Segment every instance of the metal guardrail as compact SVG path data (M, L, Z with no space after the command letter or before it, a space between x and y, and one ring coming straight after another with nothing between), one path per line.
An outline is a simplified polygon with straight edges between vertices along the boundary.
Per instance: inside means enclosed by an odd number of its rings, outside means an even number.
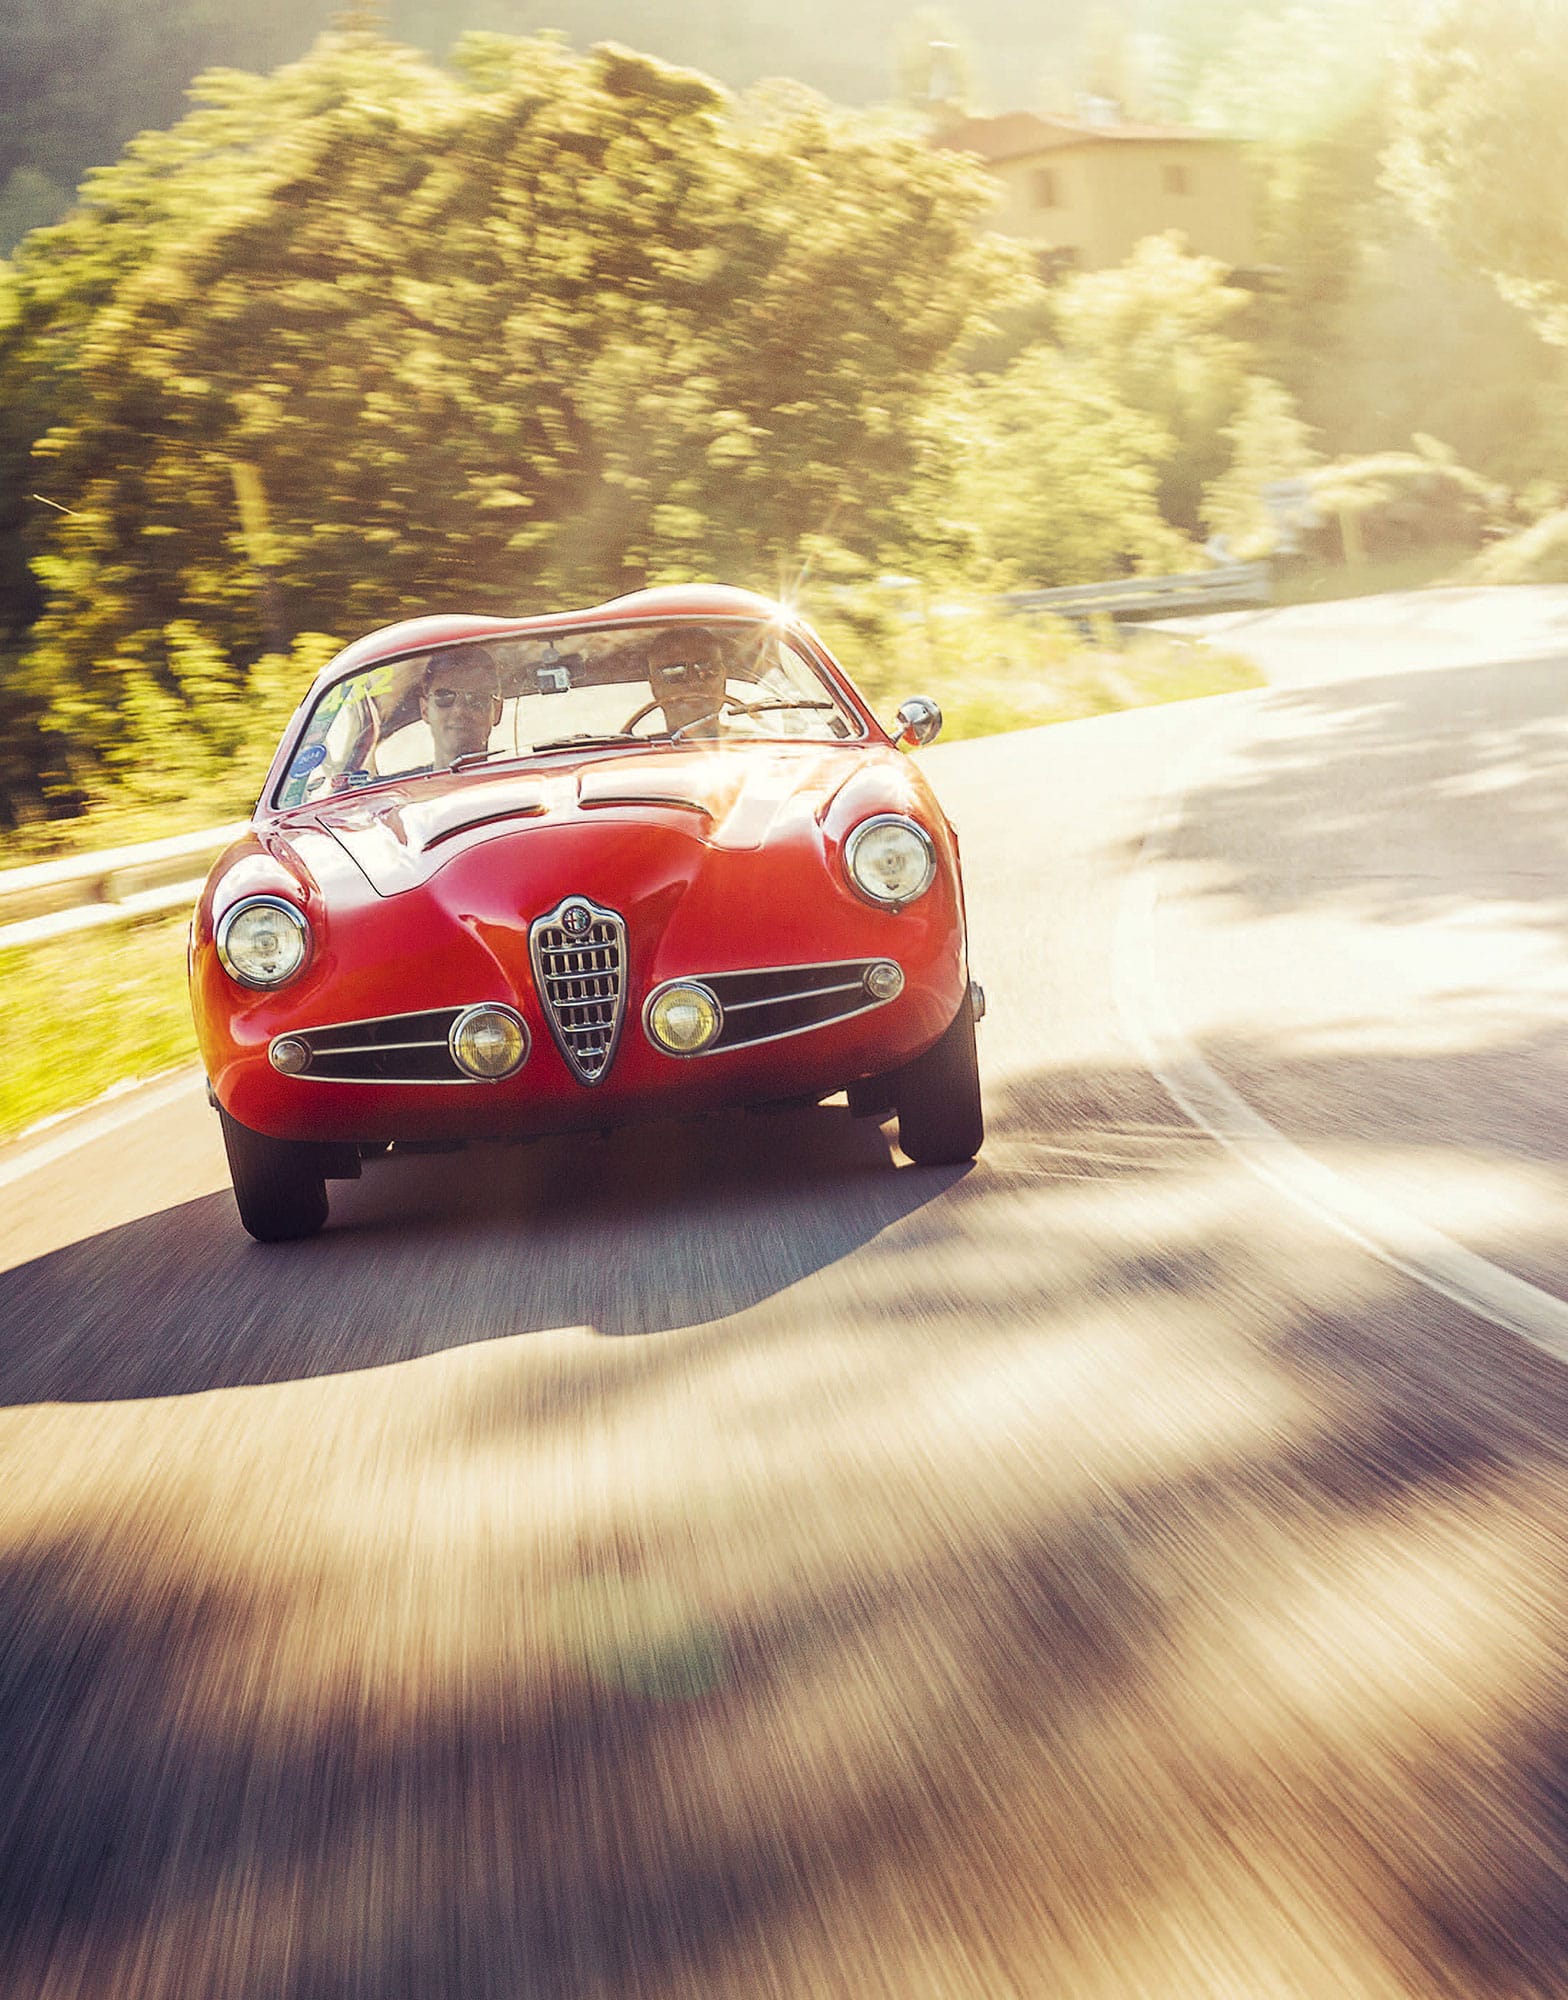
M243 821L176 837L0 871L0 950L33 945L49 939L179 907L196 899L209 862L247 828Z
M1207 571L1164 576L1120 578L1100 583L1043 590L1007 593L997 600L1011 610L1061 616L1080 624L1098 615L1128 621L1206 611L1225 604L1266 603L1272 598L1270 568L1266 561L1252 564L1220 566Z

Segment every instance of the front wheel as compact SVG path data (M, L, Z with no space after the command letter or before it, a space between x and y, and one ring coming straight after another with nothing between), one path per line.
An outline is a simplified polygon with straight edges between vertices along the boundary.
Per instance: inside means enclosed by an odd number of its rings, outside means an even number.
M261 1243L305 1238L319 1232L328 1217L328 1200L319 1149L307 1143L274 1139L238 1124L220 1105L219 1116L239 1215L245 1230Z
M898 1073L894 1091L900 1147L910 1160L920 1165L960 1164L975 1158L984 1140L984 1121L979 1082L973 1008L967 992L952 1024L933 1047Z

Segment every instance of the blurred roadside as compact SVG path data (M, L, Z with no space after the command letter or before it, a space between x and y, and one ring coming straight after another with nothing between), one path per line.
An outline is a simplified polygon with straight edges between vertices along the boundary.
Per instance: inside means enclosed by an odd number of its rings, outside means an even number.
M1378 674L1568 655L1568 585L1530 586L1452 586L1208 615L1160 623L1162 632L1203 640L1251 662L1272 685L1308 685Z

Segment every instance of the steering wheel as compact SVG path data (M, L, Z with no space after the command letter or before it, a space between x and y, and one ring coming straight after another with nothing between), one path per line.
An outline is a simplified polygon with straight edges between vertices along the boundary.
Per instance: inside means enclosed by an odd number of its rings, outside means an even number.
M702 723L719 719L726 711L743 709L743 705L726 693L718 706L697 716L669 733L672 739L677 739ZM664 713L663 702L652 700L640 706L622 725L622 733L631 734L637 726L655 712Z

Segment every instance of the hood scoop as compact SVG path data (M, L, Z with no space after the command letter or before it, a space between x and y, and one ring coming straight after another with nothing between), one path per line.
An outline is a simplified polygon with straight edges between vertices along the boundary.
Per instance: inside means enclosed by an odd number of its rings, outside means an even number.
M842 781L843 752L749 743L714 747L695 753L619 758L583 769L577 780L577 800L581 809L673 809L695 815L694 835L713 846L733 850L754 850L763 844L783 813L798 801L814 807L824 790Z
M583 769L578 780L578 804L584 808L661 806L692 811L712 821L723 817L740 795L746 776L735 760L709 755L698 757L617 760Z
M319 813L319 826L338 841L381 895L393 895L422 883L445 856L439 852L443 844L482 828L545 815L549 805L539 782L491 779L421 796L395 795L384 803L361 800L328 806Z
M535 782L509 782L503 781L463 788L435 798L393 804L375 814L376 820L407 846L423 852L463 832L498 820L541 815L547 810L543 789Z

